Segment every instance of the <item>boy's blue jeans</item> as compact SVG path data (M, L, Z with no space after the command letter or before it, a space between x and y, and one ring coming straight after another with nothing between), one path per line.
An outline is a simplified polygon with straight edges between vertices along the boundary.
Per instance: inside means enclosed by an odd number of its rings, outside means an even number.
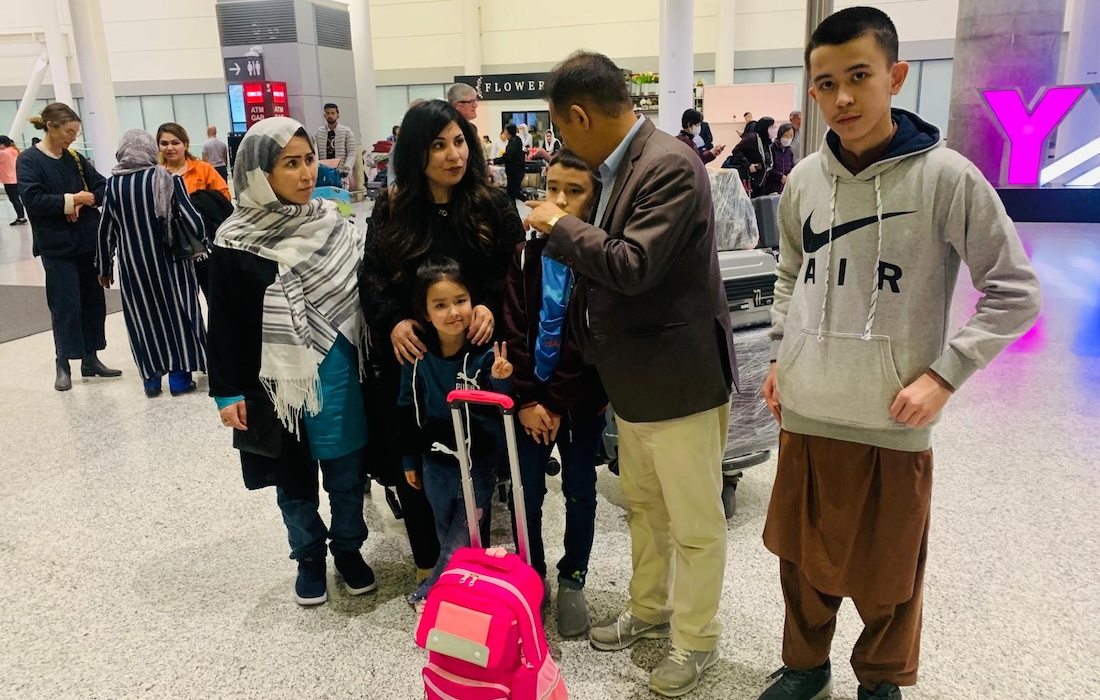
M368 532L363 513L365 470L364 465L365 451L360 449L341 457L320 461L324 489L328 493L331 513L331 525L327 529L318 512L319 496L315 494L312 499L295 499L287 497L282 489L277 489L277 500L287 529L292 559L317 558L324 559L327 542L333 555L358 552L367 538Z
M560 578L574 583L581 588L584 584L595 534L596 496L596 459L607 417L601 413L574 417L567 414L562 418L556 441L561 457L562 490L566 508L564 544L564 555L557 565ZM542 532L542 511L546 493L546 465L550 458L553 445L538 444L517 425L517 440L527 517L529 541L533 568L545 578L547 570Z
M437 535L440 543L440 555L431 574L417 589L410 599L412 603L424 599L432 585L438 580L454 554L459 548L470 545L470 540L461 482L461 471L457 464L436 460L430 455L422 455L422 486L433 511ZM496 466L499 459L495 454L489 457L474 459L472 466L475 501L480 517L489 509L496 480Z

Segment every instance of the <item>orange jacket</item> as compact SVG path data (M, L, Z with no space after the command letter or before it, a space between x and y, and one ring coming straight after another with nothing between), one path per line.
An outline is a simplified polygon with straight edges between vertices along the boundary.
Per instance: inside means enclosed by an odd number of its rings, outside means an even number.
M188 168L182 176L189 195L199 190L212 189L219 191L231 202L231 196L226 182L217 172L212 165L204 161L188 158Z

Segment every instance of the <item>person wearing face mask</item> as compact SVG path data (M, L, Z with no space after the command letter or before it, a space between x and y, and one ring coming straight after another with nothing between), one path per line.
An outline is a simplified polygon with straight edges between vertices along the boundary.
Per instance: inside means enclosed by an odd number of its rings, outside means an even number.
M697 109L687 109L682 116L682 131L675 137L694 150L704 163L709 163L717 158L725 149L725 145L719 145L710 149L698 148L695 143L695 137L701 135L702 115Z
M771 129L776 122L770 117L764 117L755 123L754 132L747 131L739 144L735 146L731 155L723 164L722 168L736 168L752 197L761 196L764 192L764 184L768 173L774 164L771 147L773 140Z
M274 485L291 550L298 567L293 600L305 607L327 601L326 548L333 554L335 567L349 595L360 595L376 589L375 575L359 553L368 533L363 516L367 424L359 363L367 348L367 331L357 293L357 269L362 257L364 236L330 201L312 198L319 158L303 125L287 117L270 117L252 126L241 142L234 165L234 183L239 206L217 231L211 256L208 352L210 394L216 401L223 426L234 428L234 446L239 450L245 484L250 490ZM319 514L318 465L329 497L331 520L327 528Z
M777 129L774 139L770 147L773 165L766 175L764 185L764 195L782 193L789 175L795 164L795 159L792 147L794 136L794 127L789 123L783 125Z

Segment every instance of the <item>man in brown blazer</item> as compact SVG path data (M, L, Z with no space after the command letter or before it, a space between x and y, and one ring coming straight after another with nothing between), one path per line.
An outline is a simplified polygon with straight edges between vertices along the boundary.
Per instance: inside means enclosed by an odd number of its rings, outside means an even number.
M597 173L603 187L593 224L566 214L551 203L532 203L528 224L550 236L544 253L570 266L578 276L569 311L586 360L596 367L618 417L621 486L626 499L632 542L633 571L629 606L617 617L591 629L591 644L601 650L622 650L638 639L672 637L672 651L650 675L650 689L672 698L688 693L697 685L704 670L716 662L720 625L716 619L724 576L726 527L721 499L721 466L727 435L730 389L737 375L727 307L718 265L709 179L698 156L672 136L656 130L651 121L634 115L622 72L604 55L578 52L557 67L546 85L551 118L564 142Z

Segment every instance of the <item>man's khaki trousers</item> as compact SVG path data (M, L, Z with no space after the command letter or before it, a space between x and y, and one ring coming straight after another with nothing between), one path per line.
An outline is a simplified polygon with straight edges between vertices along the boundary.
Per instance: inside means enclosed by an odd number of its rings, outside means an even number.
M632 543L633 574L630 585L630 610L641 620L654 625L671 621L673 645L693 650L708 651L715 649L722 627L716 619L724 579L727 533L721 494L723 482L721 468L727 437L729 404L689 416L661 422L631 423L617 416L620 480L626 503Z

